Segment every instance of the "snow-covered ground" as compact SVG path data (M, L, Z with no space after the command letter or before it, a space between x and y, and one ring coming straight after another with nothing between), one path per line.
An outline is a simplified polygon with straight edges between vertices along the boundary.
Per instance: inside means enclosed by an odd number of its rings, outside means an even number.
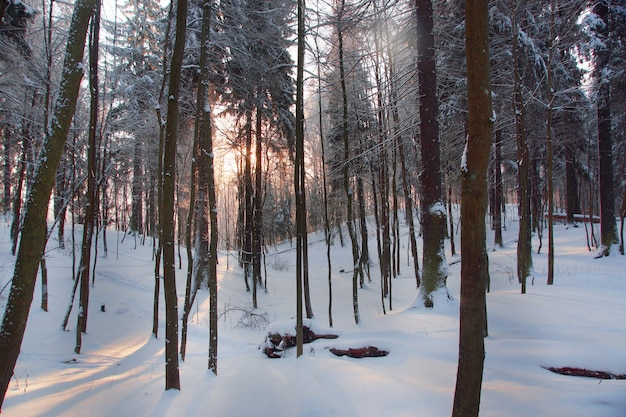
M307 346L300 359L290 349L282 359L268 359L259 348L266 335L259 320L246 320L241 310L251 310L251 293L247 293L235 257L222 255L219 266L219 350L218 377L207 370L208 332L208 298L205 290L200 293L191 319L187 358L180 366L182 391L164 391L164 328L157 340L151 336L153 281L152 248L110 230L107 258L99 247L95 287L91 288L88 334L83 338L83 354L74 354L75 310L65 333L60 328L71 290L71 253L53 248L58 243L51 239L48 252L50 307L47 313L40 310L38 285L20 357L1 412L7 416L123 416L319 417L445 416L451 413L457 367L460 258L448 256L449 268L448 289L455 300L440 303L432 310L409 308L417 293L407 256L406 239L403 235L402 275L393 280L393 310L382 315L377 263L372 264L373 281L358 293L362 324L354 325L351 297L351 274L338 271L351 268L350 251L336 244L332 249L333 329L328 328L328 286L324 243L319 235L310 236L310 271L314 326L340 335L336 340L319 340ZM545 249L538 256L534 239L534 278L525 295L521 295L515 272L517 223L508 221L504 247L490 252L491 290L487 297L489 326L480 416L626 417L626 380L606 380L558 375L548 371L543 366L570 366L626 374L626 259L614 248L612 256L596 260L587 249L584 227L555 226L555 285L546 286L547 257ZM269 248L266 261L268 289L258 292L259 308L255 313L271 322L290 320L295 314L294 250L289 244ZM2 220L0 234L0 312L5 308L14 259L10 254L9 224ZM326 347L358 347L372 344L390 351L388 357L356 359L334 356ZM185 261L178 275L180 306L184 295ZM377 247L372 239L372 256Z

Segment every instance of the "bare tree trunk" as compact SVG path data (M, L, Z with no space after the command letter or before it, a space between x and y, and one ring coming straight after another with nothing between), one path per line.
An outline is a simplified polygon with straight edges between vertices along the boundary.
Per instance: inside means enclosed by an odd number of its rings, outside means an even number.
M611 100L610 81L601 76L599 88L597 93L598 145L599 171L600 217L600 229L601 243L605 255L609 254L611 246L618 242L615 215L614 185L613 170L611 114ZM594 6L594 11L604 23L599 34L605 39L608 35L609 10L605 1L600 1ZM596 50L596 67L602 71L607 68L611 58L611 48L603 47Z
M454 227L453 206L452 199L453 195L452 190L452 186L449 173L449 168L448 166L447 189L447 202L448 216L449 232L450 246L451 256L456 256L455 236Z
M580 201L579 196L578 183L575 169L576 159L576 152L572 143L565 144L565 159L566 181L566 209L567 223L571 225L575 223L575 214L580 213Z
M45 256L40 260L41 282L41 304L40 306L43 311L48 312L48 274L46 260Z
M296 93L295 148L294 167L294 190L296 202L296 305L296 357L302 356L304 339L303 328L303 282L304 268L308 265L304 264L303 247L303 236L306 232L304 219L306 215L306 209L303 198L305 190L301 187L305 182L299 177L304 174L304 64L305 42L305 9L304 0L298 0L297 5L297 58Z
M321 78L322 72L320 62L321 60L319 47L317 43L317 37L314 38L318 58L317 63L318 89L318 116L319 132L321 151L321 157L323 189L324 223L324 232L326 247L326 255L328 275L327 277L328 285L328 311L329 327L333 327L333 318L332 311L333 303L332 280L332 272L331 251L332 235L329 215L328 192L326 165L325 145L324 124L322 98L322 83Z
M187 267L185 291L182 320L181 321L181 332L180 355L182 361L185 361L186 353L189 314L191 310L194 300L197 286L196 282L198 278L194 273L195 268L197 272L198 255L201 253L198 250L195 259L192 253L192 230L196 208L199 213L196 220L196 242L198 238L198 224L204 215L204 206L201 206L201 186L198 184L198 198L196 201L196 191L197 183L196 178L199 177L199 168L197 167L199 160L199 125L202 119L199 113L202 111L199 104L200 102L201 86L199 85L197 90L196 115L196 124L194 130L194 138L192 148L192 158L190 174L189 197L189 209L187 215L185 226L185 246L187 258Z
M338 13L338 42L339 64L342 99L342 123L343 153L344 160L342 169L343 173L343 184L347 199L347 211L346 222L351 242L352 251L353 269L352 298L355 323L358 324L360 320L359 306L358 302L359 272L361 268L358 241L354 227L353 190L350 183L350 146L348 131L348 104L343 42L343 21L345 9L345 0L341 0L340 9Z
M622 255L624 255L624 219L626 216L626 186L622 186L622 206L619 215L620 224L619 231L619 250ZM624 146L624 156L622 160L622 184L626 184L626 146ZM626 130L626 105L624 105L624 109L622 115L622 129Z
M253 223L253 202L252 197L253 193L252 170L251 166L252 152L252 120L251 111L248 111L246 117L246 136L244 170L244 203L245 211L243 253L244 277L247 291L250 291L249 281L252 271L252 245ZM257 307L253 299L253 308Z
M38 167L26 204L26 213L23 226L23 237L20 242L11 289L0 331L0 344L3 348L3 353L0 357L0 408L4 399L19 353L33 296L38 267L45 248L47 233L45 225L48 204L57 168L59 164L75 109L83 73L82 61L87 29L96 4L95 0L77 0L71 21L60 90L48 135L42 149L39 160L45 160L47 164L42 164Z
M155 252L154 258L155 262L154 274L155 284L153 298L153 310L152 333L155 338L158 338L160 283L161 259L163 251L163 239L161 219L161 212L163 205L164 193L163 189L164 171L164 155L166 128L166 123L162 115L161 106L167 84L168 62L167 60L170 41L171 25L172 17L174 14L174 2L170 2L165 37L163 44L162 77L162 81L156 108L156 116L159 129L158 146L157 179L157 197L158 223L156 227L156 233L158 241L154 248Z
M553 66L554 50L553 43L555 40L555 0L551 0L550 5L550 26L549 55L547 67L547 91L548 103L546 128L547 144L547 174L548 223L548 268L547 285L552 285L554 282L554 238L553 234L554 208L553 162L553 136L552 131L554 94L553 93Z
M178 0L176 14L175 39L169 77L168 103L163 158L163 196L160 219L162 233L163 261L163 281L165 300L165 317L166 321L165 330L165 390L173 389L180 390L180 382L178 360L178 312L176 288L175 241L174 213L175 193L176 157L179 114L180 82L186 35L187 5L187 0Z
M261 253L263 225L262 204L262 197L263 193L262 182L262 130L261 109L259 105L256 110L255 149L255 163L254 186L254 191L252 195L252 273L253 285L252 289L253 305L256 309L258 305L257 294L257 286L262 283L261 266Z
M364 284L364 274L368 276L369 281L371 281L369 271L369 265L370 261L369 256L368 230L367 228L365 204L365 194L362 177L360 175L357 179L357 197L359 209L359 220L361 236L361 250L359 262L361 266L360 271L360 287L362 288Z
M75 353L80 354L82 346L82 334L87 332L87 326L89 299L89 280L91 257L91 250L94 227L96 202L96 160L97 146L96 141L98 117L99 112L98 107L99 102L98 93L98 48L99 42L100 8L101 2L97 2L91 24L89 40L89 75L90 103L90 116L88 140L87 173L87 204L85 208L85 215L79 272L79 276L75 278L80 283L79 306L76 333L76 344L74 349Z
M143 195L144 181L142 144L140 140L136 138L133 148L133 177L131 187L131 208L130 231L136 234L143 234L143 223L142 219L143 213Z
M12 172L11 157L12 139L11 130L7 124L3 130L3 155L4 159L3 166L3 189L2 210L5 215L10 210L11 202L11 188L12 184L11 182Z
M423 253L422 279L420 291L423 304L427 307L434 307L433 294L443 289L447 292L446 283L448 273L444 247L444 241L446 226L446 211L443 202L439 138L437 86L433 24L433 9L431 0L415 0L418 35L418 52L417 63L420 103L420 143L422 166L421 178Z
M466 13L466 49L468 88L469 132L465 152L462 173L461 230L461 290L460 313L459 356L452 417L478 417L479 411L485 351L484 346L484 333L486 326L486 311L485 288L489 273L486 245L486 236L485 217L487 209L487 176L493 123L491 102L490 85L488 0L483 0L465 1Z
M530 155L526 138L525 123L525 108L523 100L518 55L518 39L517 10L513 10L513 36L514 86L514 98L513 102L516 124L516 130L518 161L518 175L519 187L518 191L519 199L519 234L517 248L517 272L522 294L526 293L526 282L532 267L531 226L530 199L529 191Z
M13 207L12 209L13 217L11 225L11 239L12 243L11 252L14 256L16 253L19 234L21 227L22 191L26 180L27 160L27 155L30 151L31 142L29 137L22 137L22 156L20 159L18 171L18 178L14 195Z
M502 202L503 190L501 166L502 158L501 151L502 143L502 130L498 129L495 133L494 152L494 198L493 205L494 211L493 216L494 244L503 247L502 224Z
M210 302L209 311L209 340L208 367L216 376L218 368L218 291L217 280L218 214L215 187L214 159L211 112L208 90L209 84L209 71L207 59L207 48L201 48L201 92L198 104L202 108L199 136L200 153L199 158L200 186L207 193L210 224L208 255L208 285ZM203 18L202 33L203 45L209 47L211 15L213 5L213 1L205 1L203 7ZM197 231L203 235L195 238L201 240L200 248L205 246L206 225ZM202 212L202 221L206 221L206 213ZM202 268L197 273L203 275ZM204 254L196 254L201 257Z

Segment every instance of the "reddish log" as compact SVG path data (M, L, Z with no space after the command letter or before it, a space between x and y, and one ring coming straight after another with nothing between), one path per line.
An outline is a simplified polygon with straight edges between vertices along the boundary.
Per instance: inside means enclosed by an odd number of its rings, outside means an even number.
M604 371L592 370L582 368L568 367L543 367L552 372L563 375L572 376L576 376L593 378L600 379L613 379L622 380L626 379L626 374L615 374L608 372Z
M348 356L353 358L376 357L382 357L387 356L389 352L378 348L373 346L366 346L368 347L354 348L343 349L333 348L328 349L333 353L338 356Z

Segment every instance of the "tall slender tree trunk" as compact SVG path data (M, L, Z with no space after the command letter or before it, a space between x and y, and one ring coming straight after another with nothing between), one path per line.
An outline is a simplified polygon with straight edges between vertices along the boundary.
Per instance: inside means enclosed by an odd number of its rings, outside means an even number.
M216 198L215 192L214 157L213 151L211 109L209 95L209 68L207 54L207 50L210 40L210 30L213 1L205 1L203 6L200 59L200 77L197 94L196 133L198 145L197 171L198 175L198 195L195 246L194 274L198 282L207 279L209 294L209 338L208 369L217 374L218 331L217 320L217 246L218 232ZM194 289L197 290L197 284Z
M484 333L486 326L486 313L485 286L489 277L485 219L488 201L487 176L493 123L490 90L488 0L474 0L465 2L469 124L469 132L465 152L462 173L461 234L461 289L460 312L459 356L452 417L477 417L479 412L485 350L484 345Z
M160 282L162 277L160 273L161 269L161 260L163 252L163 244L162 221L161 213L163 206L164 192L163 188L164 172L164 153L166 134L166 121L162 115L161 106L167 84L168 62L167 60L170 41L171 25L172 18L174 11L174 2L170 2L165 37L163 44L162 77L162 81L156 108L156 116L159 130L158 143L157 186L157 193L158 223L156 226L156 233L158 237L158 242L155 246L155 261L154 276L155 282L153 298L153 314L152 333L155 338L158 337L159 315Z
M11 202L11 190L12 184L11 180L12 176L11 152L12 146L12 137L10 128L7 124L3 130L3 185L2 211L5 215L10 210Z
M51 125L38 160L47 162L38 166L26 203L26 213L10 292L0 331L0 344L3 348L3 355L0 355L0 408L3 402L19 353L33 296L38 267L45 248L47 231L45 226L48 204L55 177L75 110L83 72L82 60L88 26L96 5L95 0L77 0L71 21L60 87Z
M252 247L253 225L253 187L251 161L252 157L252 119L251 110L248 110L246 116L246 134L244 172L244 207L245 212L244 221L244 238L242 255L244 270L244 275L246 290L250 292L249 280L252 270ZM253 297L253 308L257 308L256 301Z
M517 248L517 274L522 294L526 293L526 282L532 267L532 260L531 233L532 227L531 220L529 174L530 176L530 154L527 142L525 124L525 108L523 100L519 64L518 37L517 10L513 10L513 35L514 87L514 93L513 104L515 116L517 145L518 169L518 178L519 186L518 190L519 206L519 232Z
M303 198L305 190L301 187L304 183L299 176L304 174L303 168L304 164L304 64L305 42L305 7L304 0L298 0L297 5L297 63L296 86L295 154L294 163L294 190L296 202L296 323L296 357L302 356L304 339L303 328L303 278L305 266L303 252L303 236L307 231L302 227L306 224L303 220L306 215L306 209Z
M619 215L620 224L619 231L619 251L623 256L626 250L624 243L624 219L626 216L626 186L622 186L622 207L620 208ZM626 184L626 146L624 146L624 155L622 159L622 184ZM625 103L622 115L622 129L626 130L626 105Z
M136 234L140 234L143 233L143 222L142 218L143 210L143 178L144 174L143 169L143 160L142 143L138 138L133 145L133 176L131 188L131 208L130 231Z
M369 277L369 251L368 232L366 219L365 198L365 192L363 184L363 179L360 175L357 179L357 197L359 209L359 221L361 236L361 245L360 258L359 262L361 266L360 271L360 287L362 288L364 284L364 277L365 273Z
M318 91L317 95L319 134L320 139L322 180L323 184L322 189L323 207L324 211L323 215L324 223L324 232L326 247L327 274L328 290L328 313L329 327L333 327L333 313L332 268L331 254L332 234L329 212L328 191L328 185L326 167L325 135L324 126L322 95L322 81L321 77L322 73L321 67L320 50L317 41L315 37L316 52L318 57L317 61ZM304 60L303 55L300 59Z
M163 261L163 282L165 301L165 339L165 390L174 389L180 390L180 384L178 360L178 299L176 289L175 240L174 213L176 165L176 158L179 112L180 82L186 36L187 0L178 0L176 14L175 39L169 77L169 83L167 113L163 158L163 198L160 213L160 220L162 233Z
M254 185L254 191L252 197L252 209L253 213L252 218L252 273L253 285L252 289L253 303L254 308L257 308L258 303L257 296L257 288L262 282L261 266L262 256L262 242L263 224L262 201L263 190L262 179L262 151L263 147L262 132L262 121L261 108L257 106L256 117L255 142L255 162Z
M185 292L181 325L181 332L180 355L182 361L185 361L186 351L189 315L193 304L198 286L198 275L196 275L200 252L196 249L196 257L193 256L192 235L195 220L195 231L196 243L198 239L197 233L199 228L198 224L205 213L204 206L206 203L206 193L203 201L202 196L203 191L199 182L199 138L199 125L202 119L200 113L203 111L198 103L202 103L200 95L202 87L199 85L197 90L196 121L194 128L194 133L192 149L192 157L190 174L189 197L189 208L186 219L185 228L185 246L187 258L187 268Z
M569 143L565 145L565 159L566 181L566 215L567 223L571 225L575 223L575 214L580 213L580 204L578 184L575 166L576 164L576 152L573 144Z
M360 321L360 317L358 299L359 277L361 266L359 262L360 259L358 241L354 225L354 212L353 205L354 191L351 186L350 181L350 144L348 130L348 104L344 56L343 33L343 15L345 11L345 0L341 0L340 10L338 17L338 42L339 64L342 99L342 124L343 156L344 158L342 167L343 179L343 186L347 198L346 213L346 222L351 243L353 264L352 298L354 318L357 325Z
M75 278L80 283L79 306L76 333L76 344L74 349L75 353L80 354L82 346L82 334L87 332L87 325L89 301L89 280L91 260L91 250L95 219L96 199L96 163L99 104L98 93L99 89L98 80L98 58L100 15L101 2L97 1L94 11L94 15L91 21L91 27L89 35L89 75L90 103L90 115L88 141L87 170L87 204L85 208L85 216L81 249L81 258L79 268L79 276Z
M12 211L13 217L11 224L11 232L10 230L12 244L11 249L11 253L15 256L17 248L19 234L21 227L22 194L25 181L26 183L27 159L27 155L30 150L31 140L27 137L22 137L22 155L19 162L16 188L14 194Z
M449 173L448 171L447 182L446 180L447 186L447 200L448 216L449 232L450 246L451 256L456 256L455 236L454 227L453 204L453 195L452 186Z
M423 305L427 307L434 307L433 295L440 290L446 290L447 268L444 246L444 241L446 226L446 211L443 202L439 137L438 114L437 81L435 59L435 47L433 27L433 9L431 0L415 0L418 35L417 42L418 46L417 67L419 81L418 86L420 101L420 144L422 165L421 180L422 205L423 262L422 279L420 292Z
M553 69L555 32L555 0L551 0L550 5L550 26L549 55L547 69L547 91L548 103L546 128L547 144L547 174L547 188L548 210L548 269L547 284L551 286L554 282L554 230L553 226L554 216L554 195L553 172L553 135L552 131L553 117L553 104L554 100L553 85Z
M503 190L501 166L502 160L502 130L498 129L495 133L494 150L494 185L493 218L494 240L494 244L503 247L502 224L502 204Z

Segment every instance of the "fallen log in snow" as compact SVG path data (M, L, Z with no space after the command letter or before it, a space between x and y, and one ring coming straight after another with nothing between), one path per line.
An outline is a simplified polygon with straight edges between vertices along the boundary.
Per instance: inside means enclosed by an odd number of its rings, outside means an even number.
M543 366L543 368L555 373L563 375L572 376L576 376L593 378L600 379L613 379L622 380L626 379L626 374L615 374L608 372L604 371L592 370L582 368L570 367L549 367Z
M338 356L348 356L353 358L376 357L382 357L387 356L390 352L378 348L373 346L365 346L367 347L353 348L344 349L334 348L329 348L330 352Z
M288 348L296 346L296 336L288 332L283 333L275 332L269 332L266 337L263 350L266 355L271 358L279 358L283 356L283 352ZM319 339L336 339L339 335L331 334L317 334L307 326L303 326L303 343L307 344Z

